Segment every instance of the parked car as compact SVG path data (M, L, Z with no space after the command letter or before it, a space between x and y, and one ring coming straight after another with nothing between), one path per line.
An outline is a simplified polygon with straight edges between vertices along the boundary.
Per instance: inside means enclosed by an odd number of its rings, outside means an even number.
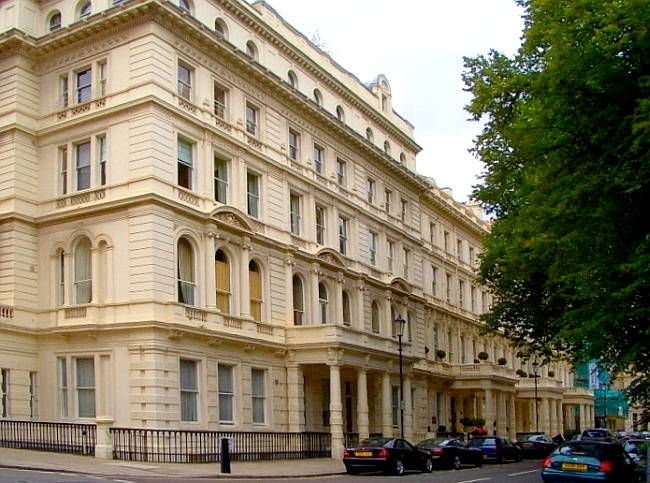
M506 460L521 461L522 457L520 448L516 447L508 438L498 437L474 437L469 442L469 447L481 449L483 456L483 461L487 461L492 460L498 463L502 463Z
M429 452L432 460L435 466L447 468L460 469L463 464L470 464L476 466L482 466L483 453L479 448L469 447L462 441L458 439L441 438L425 439L417 444L418 448Z
M379 437L362 440L355 448L344 449L343 460L348 474L356 474L363 471L381 471L401 476L406 470L416 470L429 473L433 470L433 463L428 452L417 448L407 441L402 439L385 438Z
M546 483L556 483L572 481L588 483L593 482L605 482L630 483L639 482L639 475L635 470L637 465L620 445L606 442L588 441L566 441L543 460L542 480Z
M528 435L519 440L514 443L519 449L520 447L522 457L527 458L541 458L551 453L558 445L543 434L536 434L532 435Z
M647 440L641 439L629 439L623 443L623 448L632 458L637 464L639 463L642 455L640 449L641 445L647 444Z
M596 428L592 429L588 429L584 430L580 436L580 441L608 442L613 443L618 442L618 438L614 434L608 430L603 428Z

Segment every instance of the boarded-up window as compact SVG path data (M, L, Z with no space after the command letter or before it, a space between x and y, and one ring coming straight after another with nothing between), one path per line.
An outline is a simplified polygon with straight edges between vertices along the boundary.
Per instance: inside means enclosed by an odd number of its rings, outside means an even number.
M262 297L261 274L259 267L255 261L251 261L249 265L250 295L250 300L251 314L254 320L258 321L262 321Z
M230 287L230 268L228 258L222 250L217 250L215 257L216 296L216 300L217 308L223 313L230 313L230 296L231 292Z

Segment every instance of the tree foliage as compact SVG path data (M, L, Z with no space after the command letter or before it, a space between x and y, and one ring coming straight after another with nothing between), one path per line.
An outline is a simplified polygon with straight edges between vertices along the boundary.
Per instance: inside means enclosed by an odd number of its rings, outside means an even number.
M474 97L467 109L474 120L486 122L473 151L486 164L482 180L473 193L495 219L481 259L479 278L495 294L495 304L484 319L489 330L500 330L520 347L550 359L560 356L575 362L598 359L614 371L639 375L630 388L632 400L650 408L650 68L650 2L646 0L519 0L524 10L525 28L520 49L512 59L492 50L488 55L465 59L465 84Z

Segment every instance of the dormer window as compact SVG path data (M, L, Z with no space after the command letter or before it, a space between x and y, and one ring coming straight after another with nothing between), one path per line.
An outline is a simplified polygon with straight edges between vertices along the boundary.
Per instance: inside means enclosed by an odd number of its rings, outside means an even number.
M180 9L189 13L191 13L191 5L189 1L190 0L179 0L179 5Z
M226 25L223 19L219 18L218 17L215 21L214 26L214 30L217 35L222 38L227 39L228 37L228 30Z
M92 12L92 5L90 1L88 1L83 4L80 9L78 18L81 19L88 17Z
M296 75L294 71L290 70L289 72L288 70L287 80L289 84L292 88L297 89L298 87L298 80Z
M52 32L57 30L61 28L61 14L58 12L54 12L56 13L52 14L49 20L48 27L49 31Z
M313 93L314 101L318 106L322 106L323 102L323 100L321 92L320 93L319 89L314 89Z
M341 122L345 122L345 115L344 110L342 106L338 105L336 109L336 113L337 117Z
M254 42L249 40L246 44L246 54L250 57L255 60L258 60L258 50Z
M374 134L371 128L369 126L366 130L366 137L369 142L373 142L374 140Z

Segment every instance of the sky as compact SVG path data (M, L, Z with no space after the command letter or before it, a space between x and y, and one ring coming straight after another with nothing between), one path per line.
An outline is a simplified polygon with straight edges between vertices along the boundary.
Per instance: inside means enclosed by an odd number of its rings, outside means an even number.
M455 200L467 201L483 165L467 151L481 128L480 124L468 121L469 115L463 108L471 99L470 94L463 91L463 56L486 54L492 48L512 57L519 46L523 24L521 8L511 0L266 0L290 24L309 38L317 35L321 46L344 68L364 82L372 80L379 74L384 74L391 84L393 109L415 126L415 140L423 148L417 157L417 171L436 180L438 187L451 187Z

